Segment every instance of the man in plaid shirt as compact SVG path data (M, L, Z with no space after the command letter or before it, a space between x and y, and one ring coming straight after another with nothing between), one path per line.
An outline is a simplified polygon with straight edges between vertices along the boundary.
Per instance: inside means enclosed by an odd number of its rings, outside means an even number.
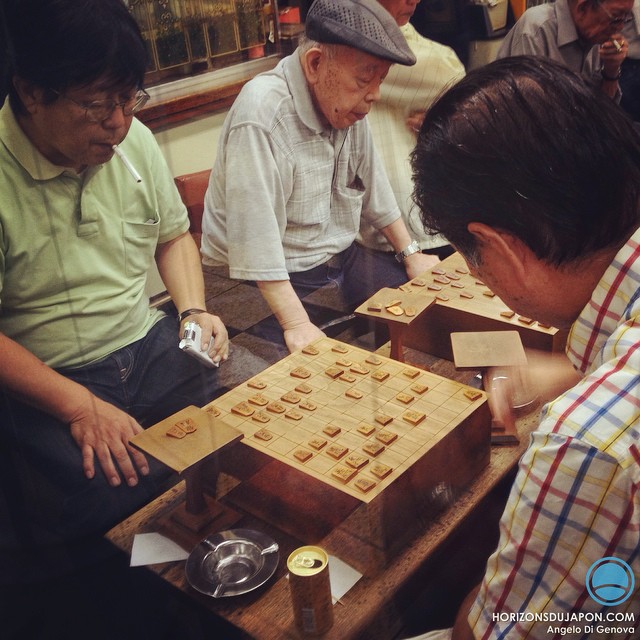
M448 92L428 113L412 158L416 188L414 196L427 226L445 236L465 257L472 271L516 312L558 327L570 329L566 352L572 370L561 389L548 399L521 463L501 523L498 548L489 559L482 584L463 603L453 630L438 631L425 637L534 639L573 638L638 638L640 628L640 138L618 106L552 61L531 57L503 59L473 72Z

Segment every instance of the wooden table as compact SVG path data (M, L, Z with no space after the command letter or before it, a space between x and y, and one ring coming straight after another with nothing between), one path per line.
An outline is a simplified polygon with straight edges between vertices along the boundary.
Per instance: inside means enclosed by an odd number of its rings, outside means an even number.
M508 485L518 461L527 444L528 434L537 423L537 406L528 415L518 418L519 445L493 447L489 464L462 494L454 497L443 494L443 511L427 519L416 517L415 530L410 533L410 541L388 557L381 558L379 550L355 537L350 527L336 526L318 543L330 554L338 557L363 573L362 577L334 608L335 622L331 630L323 637L340 640L363 638L369 640L394 638L403 627L403 618L416 590L438 580L442 557L456 551L446 546L462 534L474 536L477 532L464 532L471 521L482 522L485 517L485 502L501 485ZM214 599L196 592L186 581L183 561L149 566L151 570L237 628L239 637L256 638L262 640L298 638L294 624L286 571L286 557L301 543L295 537L246 513L235 526L260 529L280 543L280 563L275 575L263 586L251 593L231 598ZM159 531L168 513L185 500L185 484L181 482L110 531L106 538L126 553L130 553L135 533ZM437 374L467 383L473 379L474 372L457 372L450 362L433 358L417 352L409 352L404 355L407 362L427 368ZM469 572L458 580L461 598L477 577ZM224 494L233 483L233 478L223 473L218 481L219 492ZM495 517L480 528L494 531L497 522ZM479 559L479 566L483 565L486 556Z

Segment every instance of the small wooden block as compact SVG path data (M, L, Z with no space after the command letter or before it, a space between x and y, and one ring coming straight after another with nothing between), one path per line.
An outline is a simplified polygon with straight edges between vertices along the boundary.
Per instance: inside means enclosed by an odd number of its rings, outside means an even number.
M268 441L272 439L274 435L264 428L259 430L254 433L254 437L260 440L264 441Z
M297 391L301 393L308 394L312 392L313 390L311 386L306 383L302 382L304 383L301 383L295 387L295 391Z
M436 295L436 299L442 301L448 301L450 298L445 294L444 294L441 293Z
M442 286L435 284L429 284L427 288L432 291L440 291L442 290Z
M350 371L357 374L364 375L368 374L370 371L370 369L358 363L354 363L350 368Z
M311 374L308 370L303 367L299 366L300 367L295 367L289 374L293 377L304 379L308 378L312 375Z
M346 345L337 343L332 348L333 353L334 352L341 353L343 354L348 353L349 349Z
M375 487L377 483L369 479L360 477L362 478L357 478L354 482L354 486L364 493L366 493Z
M338 466L332 470L331 475L340 481L345 484L351 480L357 472L356 470L348 467Z
M474 401L482 397L482 393L478 390L471 388L469 389L465 389L463 393L465 397L467 397L469 400Z
M248 397L248 402L255 405L260 406L265 406L269 403L269 399L267 398L262 394L255 394L255 395L249 398Z
M248 382L247 385L248 386L255 389L262 390L266 388L267 386L265 382L259 379L255 379Z
M241 416L246 417L250 416L254 413L254 409L246 402L243 401L231 408L231 412Z
M173 438L180 439L184 438L187 434L181 429L177 425L173 424L166 432L166 435Z
M320 450L327 444L327 440L318 437L314 437L308 442L309 446L310 446L316 450Z
M296 393L292 391L290 391L281 396L281 400L288 403L292 404L296 404L301 401L301 396Z
M469 299L473 299L474 298L473 294L472 294L468 292L461 292L460 295L461 298Z
M375 427L372 425L366 423L362 423L357 427L357 431L362 434L368 437L369 436L373 433L375 432Z
M393 315L398 316L400 316L404 314L404 312L403 308L398 305L393 305L389 307L388 306L386 310Z
M529 325L533 324L534 320L530 318L522 316L518 316L518 321L524 324Z
M434 282L441 284L449 284L450 282L449 278L443 275L441 277L440 275L434 277Z
M412 402L415 398L414 396L402 392L396 395L396 399L404 404L408 404Z
M310 452L304 449L298 449L293 454L296 459L303 463L310 459L311 458L313 454Z
M399 305L401 304L401 300L399 299L394 299L390 301L389 301L384 305L387 310L389 310L390 307L394 307Z
M335 363L337 366L342 367L348 368L349 367L353 364L352 361L348 360L344 358L339 358Z
M433 268L431 271L431 274L436 275L444 276L446 272L442 269L438 267L437 268Z
M451 285L451 287L459 289L463 289L465 285L459 282L452 282Z
M386 426L388 424L393 421L393 417L390 416L385 414L379 413L375 415L375 421L382 425L382 426Z
M291 410L286 413L285 412L285 417L296 421L300 420L304 417L302 413L301 413L295 409L291 409Z
M406 306L408 307L405 307L404 311L407 317L413 317L416 315L417 311L415 307L411 306Z
M345 458L345 463L351 467L358 470L365 466L369 463L369 459L364 456L361 456L357 454L351 454Z
M189 434L194 432L197 430L197 426L195 422L190 418L186 419L178 422L177 421L176 426L182 430L185 434Z
M413 379L419 376L420 372L418 370L414 369L406 369L401 373L407 377L411 379Z
M258 411L252 416L252 420L256 421L256 422L264 424L270 421L271 418L264 412L262 411Z
M381 358L374 354L372 354L366 358L365 362L374 365L378 365L382 363L382 362Z
M455 271L460 274L465 275L469 274L469 270L463 267L456 267Z
M363 393L357 389L351 388L345 392L345 395L353 399L360 399L363 397Z
M356 377L347 372L343 372L339 377L339 379L345 382L349 383L353 383L356 381Z
M411 284L418 287L422 287L426 286L427 282L424 279L420 278L414 278L411 282Z
M385 446L378 442L372 441L366 443L362 447L363 451L374 457L376 457L385 450Z
M487 290L488 291L483 291L483 295L487 297L491 298L495 297L495 293L491 291Z
M382 306L380 303L371 301L373 302L368 303L367 308L368 311L377 312L381 312L382 310Z
M221 415L221 413L219 409L213 405L211 405L206 408L206 411L215 417L217 417Z
M319 354L319 349L312 345L308 345L302 349L302 353L306 354L307 355L314 355L314 356Z
M386 371L380 369L376 371L370 376L375 380L381 382L385 380L389 377L390 374Z
M382 430L377 433L375 437L381 442L386 445L388 445L395 441L399 437L395 433L384 430Z
M411 424L415 426L421 422L426 418L426 414L420 412L414 411L408 411L403 414L403 419Z
M308 411L312 411L316 410L317 406L316 404L306 399L303 399L298 406L303 409L307 410Z
M334 379L338 378L344 371L344 370L338 367L332 366L325 370L325 374Z
M410 387L412 391L421 395L422 394L426 392L429 388L428 386L419 383L415 383Z
M389 475L393 471L392 467L390 467L381 463L372 463L370 470L372 474L381 479L383 479Z
M326 449L326 453L333 458L337 460L341 458L347 454L349 450L348 448L338 444L332 444Z
M453 272L446 272L445 276L451 280L457 281L460 280L460 276L457 274Z
M286 407L280 403L278 402L271 402L266 408L268 412L269 411L273 413L280 414L284 413L286 411Z
M342 429L339 427L335 425L328 425L323 428L323 432L329 436L334 437L340 433L341 433Z

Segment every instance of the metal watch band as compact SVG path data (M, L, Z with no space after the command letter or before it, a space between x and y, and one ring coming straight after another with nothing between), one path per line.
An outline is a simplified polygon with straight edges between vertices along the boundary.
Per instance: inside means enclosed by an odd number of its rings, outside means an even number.
M420 247L417 241L413 240L407 247L395 255L396 260L401 263L408 257L416 253L421 251Z

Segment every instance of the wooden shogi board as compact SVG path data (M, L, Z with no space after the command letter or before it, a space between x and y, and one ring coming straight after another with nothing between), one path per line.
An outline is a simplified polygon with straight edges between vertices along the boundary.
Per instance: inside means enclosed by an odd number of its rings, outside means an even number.
M489 419L485 393L475 389L408 365L329 338L322 338L303 350L290 355L202 408L244 434L243 443L365 503L371 501L420 460L428 459L428 452L462 424L474 429L478 421L488 425ZM489 427L484 431L475 429L482 445L476 446L475 437L461 439L474 442L474 451L484 449L488 460ZM465 463L449 457L448 461L455 465ZM474 414L483 418L474 421Z
M399 341L405 346L453 361L450 339L451 332L469 332L517 330L525 347L549 351L562 351L566 340L566 333L515 313L483 283L470 274L465 262L458 252L440 262L437 266L396 289L382 289L355 310L357 314L385 322L391 327L391 341ZM402 351L392 344L392 354Z

